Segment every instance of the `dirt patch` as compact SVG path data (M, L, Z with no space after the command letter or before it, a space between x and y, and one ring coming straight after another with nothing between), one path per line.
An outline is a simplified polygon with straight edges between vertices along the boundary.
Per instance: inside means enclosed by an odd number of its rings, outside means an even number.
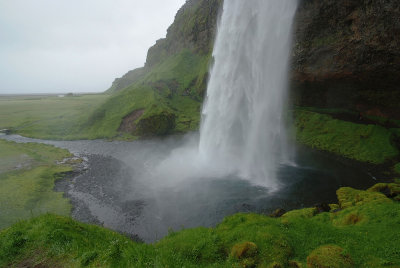
M66 267L66 264L61 261L62 260L53 259L46 257L46 253L44 251L40 250L35 250L31 255L20 261L16 263L11 266L10 264L10 267L24 268L57 268Z
M145 110L146 109L140 109L134 111L128 115L124 117L118 131L128 133L133 133L136 129L137 126L135 122L138 119L142 116Z

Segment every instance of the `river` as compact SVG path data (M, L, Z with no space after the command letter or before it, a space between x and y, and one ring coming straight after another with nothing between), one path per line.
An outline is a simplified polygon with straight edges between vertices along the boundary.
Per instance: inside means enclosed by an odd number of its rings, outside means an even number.
M226 216L239 212L252 212L268 214L278 207L288 210L312 206L318 203L336 203L335 191L340 187L347 186L358 188L366 188L376 183L373 177L359 169L335 160L330 155L304 148L298 148L295 164L280 166L278 176L280 183L278 191L255 185L234 175L214 178L200 176L194 179L178 181L172 185L146 178L155 168L177 148L198 140L198 135L175 136L162 139L143 140L131 142L94 140L90 141L55 141L31 139L15 135L0 135L2 139L18 142L36 142L48 144L67 149L77 156L84 158L86 167L78 173L57 182L55 190L64 192L73 205L72 217L80 221L97 224L129 235L147 242L153 242L162 238L171 230L201 226L215 226ZM168 181L170 175L166 174L162 180Z

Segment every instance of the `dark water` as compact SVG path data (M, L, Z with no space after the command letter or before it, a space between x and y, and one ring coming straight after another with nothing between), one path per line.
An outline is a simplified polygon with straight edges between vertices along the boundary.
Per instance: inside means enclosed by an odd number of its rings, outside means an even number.
M11 135L0 138L21 142L41 142L68 149L72 152L86 159L84 169L80 174L65 179L57 183L56 190L64 191L74 205L73 217L84 222L95 223L131 235L136 235L147 242L153 242L165 236L170 228L177 230L199 226L214 226L226 216L239 212L255 212L268 214L277 208L292 209L312 206L318 203L336 203L335 191L340 187L347 186L358 188L365 188L374 184L375 180L371 176L359 169L337 161L322 153L302 148L297 151L296 165L282 165L279 170L280 189L275 191L249 183L234 176L229 176L222 178L199 178L180 181L175 184L163 184L146 180L145 175L153 169L155 165L170 154L171 150L187 142L190 137L173 137L163 140L153 140L133 142L79 141L46 141L29 139L18 136Z

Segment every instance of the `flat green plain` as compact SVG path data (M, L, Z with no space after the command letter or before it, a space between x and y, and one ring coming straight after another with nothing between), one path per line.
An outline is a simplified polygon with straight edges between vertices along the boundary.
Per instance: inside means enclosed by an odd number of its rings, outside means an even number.
M86 139L94 135L86 130L85 125L93 111L105 101L110 96L105 94L91 94L85 95L60 97L54 96L28 96L0 97L0 129L9 129L18 134L28 137L47 139Z
M73 170L70 165L59 165L57 162L72 156L67 150L59 149L53 146L33 143L19 144L3 140L0 140L0 229L7 227L20 220L29 218L50 212L62 215L69 215L71 208L69 201L62 197L63 193L53 191L55 180L61 177L63 173Z

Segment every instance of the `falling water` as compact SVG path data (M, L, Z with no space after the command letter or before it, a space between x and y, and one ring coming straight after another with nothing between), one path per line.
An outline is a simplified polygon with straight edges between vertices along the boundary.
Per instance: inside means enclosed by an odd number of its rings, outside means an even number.
M285 125L286 117L284 112L286 105L288 64L291 45L291 34L294 15L297 7L297 0L228 0L224 2L223 12L213 52L214 62L208 87L206 100L203 109L199 149L202 158L244 178L248 179L255 183L270 187L276 186L275 176L280 163L288 158Z

